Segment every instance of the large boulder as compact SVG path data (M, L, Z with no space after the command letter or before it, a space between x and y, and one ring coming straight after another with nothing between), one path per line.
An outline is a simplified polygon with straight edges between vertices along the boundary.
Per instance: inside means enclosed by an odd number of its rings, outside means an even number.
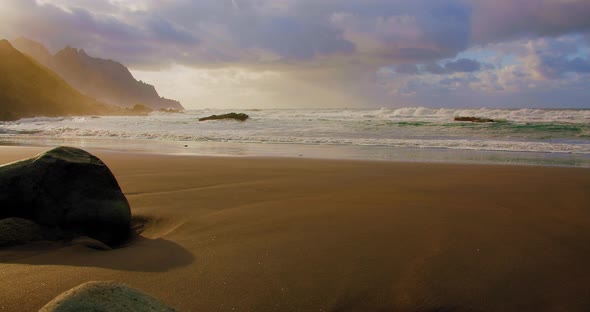
M27 243L44 239L45 238L44 231L41 226L31 220L19 218L6 218L0 220L0 247Z
M227 119L231 119L239 121L244 121L248 119L250 117L246 114L242 113L236 113L232 112L230 113L219 115L213 115L206 117L199 118L199 121L218 120Z
M46 228L56 229L63 233L88 236L112 246L122 242L128 237L131 217L130 207L115 178L109 169L100 159L80 149L69 147L58 147L32 158L5 165L0 167L0 219L11 218L22 218L31 220Z
M475 122L480 123L495 122L495 120L487 118L476 117L468 116L456 116L455 118L454 116L454 121L458 121Z
M39 312L70 312L85 311L108 312L142 312L146 311L157 312L172 312L177 310L144 293L123 284L110 281L95 281L86 283L71 289L63 293L55 298L39 310Z

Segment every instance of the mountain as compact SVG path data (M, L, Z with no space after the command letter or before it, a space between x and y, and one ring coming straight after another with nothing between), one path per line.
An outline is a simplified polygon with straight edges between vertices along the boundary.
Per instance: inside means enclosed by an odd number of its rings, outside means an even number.
M51 61L52 55L42 44L26 38L21 37L11 41L12 46L18 50L32 57L40 63L47 67Z
M99 114L106 114L117 113L117 109L105 105L87 96L81 94L69 85L60 77L49 69L15 49L7 40L0 40L0 120L14 120L27 117Z
M66 47L54 55L50 54L42 44L26 38L20 38L12 41L16 48L53 70L67 81L71 85L82 93L109 104L124 107L132 107L138 104L144 105L153 109L170 109L183 110L182 105L177 101L160 97L154 86L141 81L137 81L125 66L117 62L89 56L84 50Z

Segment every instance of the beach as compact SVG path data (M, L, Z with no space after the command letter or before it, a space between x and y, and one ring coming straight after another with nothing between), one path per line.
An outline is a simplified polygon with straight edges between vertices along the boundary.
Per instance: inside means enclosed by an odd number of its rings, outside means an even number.
M0 311L35 311L64 291L90 280L115 280L141 290L183 311L587 311L590 307L590 172L589 168L346 160L276 157L199 157L87 149L110 167L130 203L133 216L145 223L141 236L124 247L108 251L95 250L79 245L60 247L42 243L0 250ZM1 146L0 164L32 156L48 148Z

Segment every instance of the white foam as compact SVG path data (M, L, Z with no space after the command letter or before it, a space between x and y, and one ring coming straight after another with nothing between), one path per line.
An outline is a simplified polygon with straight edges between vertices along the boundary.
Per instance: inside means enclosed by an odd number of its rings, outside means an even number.
M266 110L246 111L252 118L246 122L226 121L198 122L199 117L230 112L230 110L199 110L172 114L156 112L146 116L102 116L98 118L88 117L30 118L12 122L0 123L0 136L10 136L14 141L32 135L39 137L141 139L171 141L228 142L307 144L331 144L364 146L419 147L476 150L558 152L590 154L590 139L587 134L590 129L590 110L494 109L462 109L412 107L395 109L385 108L373 110ZM453 122L454 116L472 116L504 120L517 124L554 123L579 126L581 132L544 132L533 129L521 130L486 124L462 124ZM406 122L420 122L426 125L407 125Z

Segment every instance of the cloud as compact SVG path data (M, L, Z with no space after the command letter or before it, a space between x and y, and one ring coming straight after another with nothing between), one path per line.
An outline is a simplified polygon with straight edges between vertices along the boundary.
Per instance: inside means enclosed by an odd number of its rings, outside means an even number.
M469 0L473 11L473 38L474 42L482 44L529 37L555 37L566 34L581 33L588 33L590 29L590 2L586 0L496 0L492 1L486 0Z
M404 63L450 57L469 46L470 22L468 7L458 1L418 1L414 4L398 0L372 0L361 2L350 0L333 1L285 0L118 1L107 2L60 0L6 0L13 9L11 23L25 35L46 40L55 46L66 40L71 44L92 52L98 50L96 42L110 47L107 52L117 58L132 59L126 54L129 45L142 46L145 55L162 56L165 49L170 58L151 57L151 62L168 63L168 59L174 59L187 65L191 65L215 62L232 63L305 62L319 61L326 57L346 55L355 59L381 63ZM136 63L147 62L149 58L135 60ZM169 45L185 47L169 49ZM159 43L160 48L153 46L151 42Z
M429 73L436 74L443 74L447 73L447 69L439 64L437 63L430 63L424 65L424 71Z
M179 43L194 45L198 44L199 40L189 32L185 30L179 28L167 20L155 17L150 18L146 19L146 30L153 35L154 38L162 42Z
M121 61L127 64L168 64L183 56L184 51L190 50L198 45L199 40L189 32L180 28L164 19L143 13L132 13L124 11L112 4L92 1L94 11L78 6L89 1L83 1L71 6L66 2L53 3L48 0L42 1L34 1L30 0L16 1L7 0L10 4L11 11L0 11L0 17L11 27L11 34L6 36L12 38L23 36L38 40L46 45L54 52L68 45L84 49L92 55L96 55ZM124 19L121 14L126 14Z
M335 0L201 0L197 1L125 0L3 0L0 5L1 35L9 39L24 36L41 41L54 51L68 45L84 49L91 55L118 60L158 84L158 75L148 75L150 71L161 72L163 85L177 71L195 84L210 84L201 78L203 71L226 78L221 80L251 99L251 103L262 102L269 103L280 102L280 93L285 98L302 94L310 95L306 102L313 102L313 94L317 94L318 105L337 105L399 105L421 99L426 100L461 92L483 97L503 93L515 96L536 90L563 90L577 88L589 76L590 30L590 2L586 0ZM229 82L236 68L238 72L265 73L264 79L247 80L238 86ZM198 102L201 98L185 92L183 102ZM289 99L289 105L296 105L294 100ZM249 91L240 89L246 84Z
M239 22L241 31L232 32L235 41L241 48L248 49L260 49L265 50L280 56L282 59L294 61L303 60L312 60L318 56L342 53L348 53L353 52L355 48L352 43L340 37L336 30L323 23L310 23L288 16L281 16L262 19L256 22L249 20Z
M14 36L24 35L47 41L54 49L65 43L140 66L162 67L175 62L190 66L218 64L237 65L258 64L275 65L326 62L326 58L348 62L362 62L372 66L403 64L430 63L452 58L475 44L485 44L529 36L549 36L590 30L590 2L581 0L501 0L497 1L471 0L420 0L416 1L388 0L234 0L167 1L142 0L82 1L66 0L5 0L12 9L2 17L12 25ZM137 57L136 50L142 50L145 57Z
M528 66L535 74L535 79L564 79L567 74L586 74L590 73L590 58L587 52L589 47L585 43L584 38L580 36L571 36L554 39L540 39L529 42L527 46L528 50L525 57Z
M474 59L460 58L455 60L449 60L441 64L437 63L417 64L403 64L394 66L394 72L398 74L413 75L435 74L438 75L449 75L455 73L465 73L476 72L485 69L487 70L495 68L494 65L486 63L482 63Z
M341 30L345 38L354 43L358 50L365 55L381 62L390 64L413 63L452 57L469 45L470 17L465 6L448 1L443 6L434 1L418 1L411 5L407 2L397 1L369 1L365 8L356 7L350 11L339 11L331 15L332 23Z
M590 73L590 59L577 57L570 59L566 57L549 57L545 56L540 58L540 62L537 66L537 70L544 78L551 79L558 79L563 78L563 76L569 73L581 73L583 74Z
M472 72L479 71L482 67L479 61L469 59L462 58L455 61L452 61L445 64L445 71L448 72Z
M287 107L308 108L319 108L360 107L369 100L375 103L385 103L384 98L379 98L376 88L370 80L361 78L353 79L346 75L339 79L334 79L336 74L322 70L313 71L305 70L282 71L270 69L266 70L254 71L248 68L234 67L196 69L192 67L178 65L174 65L170 68L159 72L152 71L132 70L133 75L138 79L151 83L157 84L159 93L163 96L183 99L182 104L191 108L283 108Z
M419 69L417 65L411 64L403 64L395 66L395 72L401 74L407 74L414 75L419 73Z
M436 63L419 64L417 73L406 70L392 70L382 69L379 76L381 85L395 98L399 98L415 105L444 106L456 106L475 107L480 106L499 107L588 107L587 101L581 100L589 95L590 71L589 47L584 36L578 35L569 35L556 38L525 39L488 45L485 49L478 47L464 51L463 55L478 56L480 60L468 58L461 58L446 60ZM481 60L494 61L493 65Z

